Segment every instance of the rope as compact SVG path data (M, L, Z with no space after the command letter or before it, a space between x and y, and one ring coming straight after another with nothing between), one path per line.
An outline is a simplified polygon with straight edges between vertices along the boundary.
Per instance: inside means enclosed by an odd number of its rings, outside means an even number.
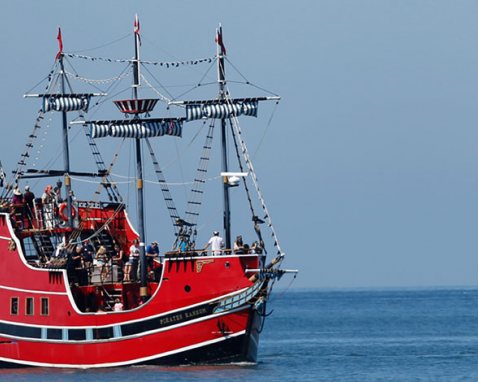
M191 59L193 60L179 61L166 62L160 61L150 61L142 60L138 61L143 65L151 65L164 67L169 68L173 68L181 66L190 65L197 65L201 63L210 63L214 61L216 57L208 57L210 58ZM76 58L93 61L100 61L112 63L132 63L136 61L135 59L116 59L101 57L96 57L85 55L81 55L73 53L64 53L64 57L65 56L72 58Z
M274 241L274 245L277 249L279 257L283 257L285 255L280 246L275 230L273 226L271 217L266 205L261 189L259 185L257 176L254 169L247 147L243 138L242 137L242 132L240 128L238 118L234 116L231 119L233 128L238 138L244 160L249 171L256 190L257 195L261 204L261 206L265 214L264 219L266 219L268 226L271 231L271 234Z
M258 237L261 247L264 248L265 253L267 253L262 236L261 230L256 218L256 215L252 201L251 195L247 184L247 180L248 179L244 178L243 183L246 193L250 210L252 215L254 224L253 223L254 229ZM236 154L241 173L245 171L242 162L236 135L234 133L231 120L230 122L231 129L233 133L232 135L234 144L236 150Z
M160 185L164 200L174 227L176 234L178 230L177 223L179 219L179 215L175 206L173 199L166 182L162 171L151 144L147 137L145 140L148 147L158 181Z
M151 85L145 77L141 74L141 77L146 84L160 97L160 99L168 103L168 102L172 101L166 97L159 92L156 88ZM160 86L162 86L161 84Z
M214 120L212 120L207 133L205 142L203 146L203 150L200 158L196 176L190 192L190 197L187 205L187 209L185 215L189 224L196 226L204 194L203 187L207 173L214 134ZM197 233L196 229L192 235L191 242L195 241Z
M102 178L102 185L106 191L110 200L111 201L122 202L123 200L115 184L111 181L109 173L114 163L110 163L110 169L107 169L105 163L93 137L92 137L87 125L83 125L85 134L90 148L99 172L106 174ZM100 192L99 188L95 193L99 198Z
M114 77L106 79L89 79L85 77L82 77L77 74L71 73L65 70L65 74L69 77L86 83L93 84L105 84L110 83L115 81L119 81L125 78L130 75L132 71L128 71L124 72L119 76Z

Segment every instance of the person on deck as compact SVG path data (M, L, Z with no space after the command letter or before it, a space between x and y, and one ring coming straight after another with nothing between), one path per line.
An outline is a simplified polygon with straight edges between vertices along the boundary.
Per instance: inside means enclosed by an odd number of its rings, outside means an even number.
M212 236L209 240L204 249L205 250L206 250L210 247L211 247L212 255L216 256L221 255L223 247L225 246L223 238L219 236L219 232L218 231L214 231Z
M244 247L243 240L241 235L238 235L234 243L233 248L235 254L243 254L244 252Z
M17 187L16 186L13 192L13 196L11 202L11 208L16 228L21 229L23 229L24 219L23 212L24 214L23 196L19 188Z
M156 259L159 255L159 249L158 242L155 241L150 244L152 245L148 245L146 249L146 256L148 265L152 270L153 266L155 257Z
M129 272L125 271L125 280L123 281L136 281L137 279L137 274L139 262L140 252L139 242L138 239L135 239L130 247L129 252L129 259L128 263L129 267Z
M41 198L42 202L43 210L44 228L48 229L52 229L54 226L53 214L54 210L54 196L51 185L47 185Z
M31 190L30 192L30 188L27 184L24 189L24 196L23 196L25 204L25 213L28 219L30 226L32 226L33 218L35 215L34 213L35 209L34 204L35 196L34 194Z
M19 188L17 187L16 187L13 192L12 203L14 205L23 205L23 196Z

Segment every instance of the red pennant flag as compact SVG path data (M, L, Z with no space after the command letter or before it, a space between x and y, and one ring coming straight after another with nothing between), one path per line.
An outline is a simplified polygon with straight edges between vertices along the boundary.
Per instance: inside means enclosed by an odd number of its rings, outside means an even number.
M63 52L63 45L61 32L61 28L58 28L58 33L57 38L59 45L59 50L56 56L55 60L59 60L58 59L61 55Z
M139 44L141 45L140 27L140 24L139 19L137 14L135 15L134 28L134 34L138 36Z
M226 49L223 43L222 36L222 28L217 31L217 32L215 40L217 44L221 47L221 53L224 55L226 55Z

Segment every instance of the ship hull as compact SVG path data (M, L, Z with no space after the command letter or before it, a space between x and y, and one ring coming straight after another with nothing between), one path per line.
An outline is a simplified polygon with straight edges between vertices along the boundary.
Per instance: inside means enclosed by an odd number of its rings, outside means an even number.
M172 365L195 364L212 364L238 362L257 362L257 347L262 319L256 309L250 306L245 308L168 330L123 340L98 343L76 343L62 344L39 341L29 341L7 338L0 338L1 366L6 367L38 366L45 367L76 368L94 368L126 366L136 364Z

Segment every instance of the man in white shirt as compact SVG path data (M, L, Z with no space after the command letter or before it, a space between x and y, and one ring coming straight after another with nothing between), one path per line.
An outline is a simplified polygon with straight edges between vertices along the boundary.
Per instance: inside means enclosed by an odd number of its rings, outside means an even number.
M225 246L223 238L220 237L218 231L214 231L212 236L206 245L204 249L205 250L206 250L211 246L212 255L221 255L222 251L222 250Z

